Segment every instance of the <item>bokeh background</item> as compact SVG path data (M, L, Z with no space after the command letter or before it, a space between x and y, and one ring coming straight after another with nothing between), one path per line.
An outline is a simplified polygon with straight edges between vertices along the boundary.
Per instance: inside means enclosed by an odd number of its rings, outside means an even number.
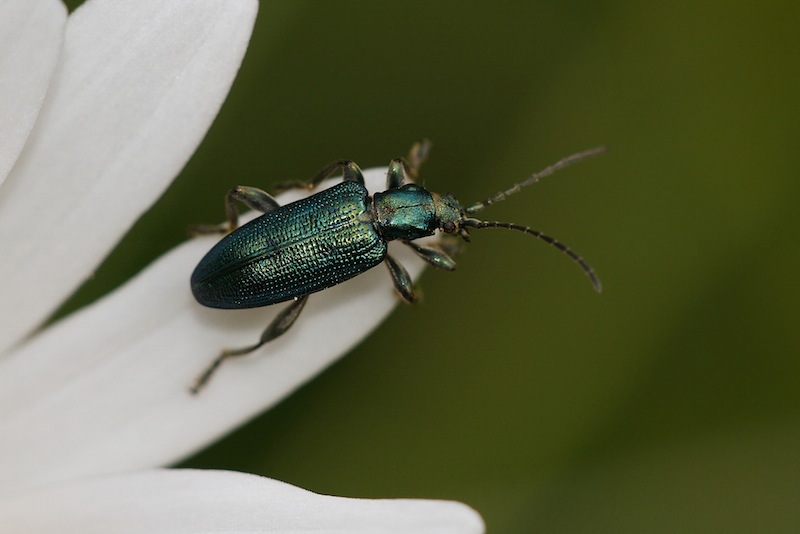
M556 0L472 2L263 1L250 49L229 98L202 146L162 200L144 217L65 311L99 297L184 238L189 223L222 220L222 196L230 186L242 183L267 188L276 181L308 177L332 159L351 158L366 168L385 164L424 136L436 143L420 180L435 191L453 192L465 202L477 201L569 153L600 144L610 144L610 154L567 169L484 213L489 218L524 223L558 237L584 255L603 279L604 293L596 295L578 269L558 253L523 234L489 230L474 234L454 273L427 271L421 281L424 303L401 307L362 345L273 410L181 465L242 470L277 478L317 492L362 497L422 497L462 500L482 513L490 532L800 532L800 333L799 316L800 216L800 5L790 0L665 2Z

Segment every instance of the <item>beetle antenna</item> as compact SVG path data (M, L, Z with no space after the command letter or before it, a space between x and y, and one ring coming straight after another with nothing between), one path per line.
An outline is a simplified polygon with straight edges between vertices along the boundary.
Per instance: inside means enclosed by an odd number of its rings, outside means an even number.
M463 226L469 228L481 229L486 228L503 228L520 231L534 236L561 251L573 260L583 271L589 279L594 289L598 293L602 291L602 286L600 281L592 267L579 255L567 246L554 238L540 232L529 227L507 222L491 221L483 221L476 219L469 218L461 222Z
M561 169L585 159L603 154L607 151L607 146L600 146L568 156L549 166L542 170L532 174L526 179L516 183L509 188L472 205L465 209L466 214L474 214L497 202L504 200L507 196L516 193L525 187L533 184L537 182L542 178L550 175Z

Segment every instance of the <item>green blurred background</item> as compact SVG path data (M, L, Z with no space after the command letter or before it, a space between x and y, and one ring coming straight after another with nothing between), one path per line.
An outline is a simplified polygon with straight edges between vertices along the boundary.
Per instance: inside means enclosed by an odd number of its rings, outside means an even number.
M108 291L184 238L187 224L221 219L224 191L238 183L267 187L280 180L308 177L332 159L349 158L366 167L384 165L425 135L436 143L420 179L433 189L473 202L572 152L607 142L610 154L570 168L485 213L487 217L527 224L558 237L584 255L603 279L604 293L596 296L579 270L561 255L521 233L476 232L455 273L427 271L420 282L426 298L418 307L403 306L361 346L276 408L182 465L232 469L264 474L317 492L351 496L444 498L465 501L483 514L490 532L800 532L800 329L798 323L800 244L798 140L800 136L800 9L797 2L665 2L540 0L535 2L305 2L264 0L243 68L221 113L201 147L163 199L138 224L69 307L75 307Z

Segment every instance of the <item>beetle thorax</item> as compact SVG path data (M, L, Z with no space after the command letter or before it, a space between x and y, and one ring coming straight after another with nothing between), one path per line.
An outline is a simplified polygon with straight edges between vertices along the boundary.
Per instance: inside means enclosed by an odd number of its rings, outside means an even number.
M389 190L375 194L373 198L376 222L381 233L385 239L390 240L396 239L411 240L432 235L438 227L434 200L430 192L415 184L408 184L398 188Z

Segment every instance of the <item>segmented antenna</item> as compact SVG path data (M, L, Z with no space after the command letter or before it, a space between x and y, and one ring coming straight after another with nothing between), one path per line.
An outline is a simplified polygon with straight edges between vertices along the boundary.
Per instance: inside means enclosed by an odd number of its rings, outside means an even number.
M591 266L579 255L567 246L554 238L540 232L529 227L511 223L495 221L483 221L476 219L466 219L461 224L466 227L478 229L489 228L503 228L520 231L534 236L561 251L573 260L583 271L589 279L594 289L598 293L602 291L602 284Z
M514 184L509 188L470 206L465 209L466 214L474 214L497 202L504 200L507 196L516 193L525 187L533 184L537 182L542 178L550 175L563 168L588 158L603 154L607 151L606 145L594 148L568 156L538 172L534 173L524 180Z

